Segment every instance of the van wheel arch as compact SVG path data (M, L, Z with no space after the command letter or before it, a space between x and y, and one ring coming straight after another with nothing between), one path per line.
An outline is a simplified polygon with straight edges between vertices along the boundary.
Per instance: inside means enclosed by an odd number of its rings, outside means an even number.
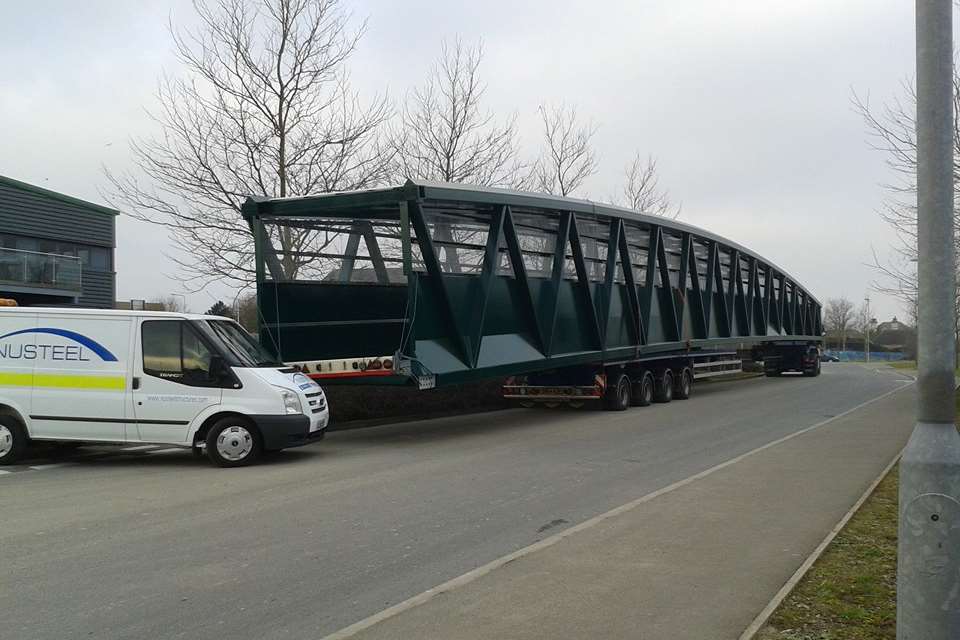
M208 434L211 427L220 420L227 417L241 419L256 430L257 427L249 417L241 413L233 411L226 411L216 413L206 418L199 428L195 433L193 437L193 447L196 447L205 442ZM262 436L258 429L258 435Z
M6 417L10 417L18 421L22 427L26 430L26 422L21 414L17 410L10 406L4 404L0 404L0 416Z

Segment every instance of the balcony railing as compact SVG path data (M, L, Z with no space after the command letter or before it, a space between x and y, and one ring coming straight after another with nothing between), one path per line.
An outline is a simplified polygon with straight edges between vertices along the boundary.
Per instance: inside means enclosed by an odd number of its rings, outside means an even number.
M32 287L80 293L81 288L81 260L77 257L4 248L0 248L0 283L25 287Z

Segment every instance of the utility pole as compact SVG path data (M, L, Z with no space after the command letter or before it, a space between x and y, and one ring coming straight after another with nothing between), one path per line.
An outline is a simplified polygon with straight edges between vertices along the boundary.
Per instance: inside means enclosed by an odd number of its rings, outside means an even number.
M955 270L953 216L953 83L952 0L916 0L918 247L919 302L918 387L917 422L902 459L900 469L899 536L897 590L897 640L944 640L960 638L960 439L955 426L954 335Z
M865 323L864 327L865 335L865 360L868 364L870 361L870 340L871 318L870 301L869 296L865 296L865 317L864 319Z

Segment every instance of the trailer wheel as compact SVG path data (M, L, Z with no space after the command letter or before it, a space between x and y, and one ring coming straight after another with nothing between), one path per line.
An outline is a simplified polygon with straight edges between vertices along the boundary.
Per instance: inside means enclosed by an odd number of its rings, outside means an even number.
M23 426L17 418L5 415L0 417L0 466L12 464L20 458L28 443L29 439Z
M606 392L604 397L605 409L613 411L622 411L628 409L631 403L631 387L629 377L622 373L620 373L615 376L613 384L607 386Z
M655 382L653 374L649 371L644 371L638 381L634 383L633 392L631 397L633 406L649 406L653 401Z
M690 368L684 367L680 373L676 385L674 396L675 398L683 400L687 399L692 395L693 375Z
M227 416L216 421L208 432L206 440L207 445L206 450L211 461L219 467L236 467L245 466L253 463L261 456L263 449L260 435L256 428L243 418L235 416Z
M665 370L658 382L655 397L655 402L665 403L670 402L673 398L674 386L672 373L668 370Z

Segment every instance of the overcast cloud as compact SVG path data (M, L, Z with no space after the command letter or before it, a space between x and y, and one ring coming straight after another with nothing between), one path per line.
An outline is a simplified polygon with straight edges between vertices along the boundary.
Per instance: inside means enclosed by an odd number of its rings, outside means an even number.
M386 90L395 101L423 78L445 36L484 41L489 107L503 115L516 112L528 153L537 151L537 106L543 102L572 104L599 126L595 140L601 169L581 195L603 201L618 188L624 165L636 150L658 157L662 184L683 204L682 219L744 244L788 270L821 299L844 295L860 303L872 279L871 246L885 254L892 237L875 213L884 196L880 185L891 178L881 155L869 148L865 127L849 105L852 88L879 104L900 94L900 82L913 76L913 2L876 0L750 0L719 2L712 0L593 0L587 3L538 0L438 1L344 0L357 18L369 18L368 30L352 65L353 84L368 96ZM0 30L0 122L4 122L0 174L97 202L106 186L101 165L120 171L130 166L126 140L155 130L147 115L159 74L177 72L166 28L167 16L184 25L194 20L187 0L89 0L85 2L38 0L5 3ZM123 217L118 222L117 275L119 298L154 298L181 290L168 254L177 250L161 229ZM231 301L233 294L213 285L208 292L188 296L193 310L205 310L216 296ZM896 302L872 293L875 314L882 319L901 312Z

